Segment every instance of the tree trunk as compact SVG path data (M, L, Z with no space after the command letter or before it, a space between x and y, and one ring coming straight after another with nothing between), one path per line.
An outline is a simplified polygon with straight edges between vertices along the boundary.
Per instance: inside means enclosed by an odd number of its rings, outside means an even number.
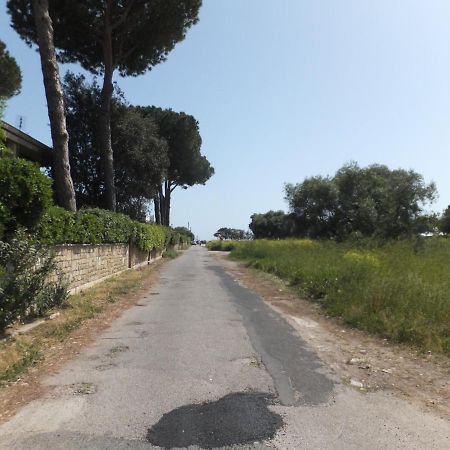
M160 220L160 224L162 225L166 225L165 221L166 219L166 200L164 194L164 189L163 191L164 182L163 184L159 186L159 190L158 194L159 198Z
M170 225L170 210L171 194L170 185L169 181L166 181L165 184L165 225L169 227Z
M158 193L154 197L153 202L154 200L155 219L155 223L157 224L161 224L161 223L160 202Z
M99 122L99 137L105 185L105 193L106 207L112 211L116 211L116 194L114 176L114 166L112 145L111 138L111 102L113 91L113 76L114 68L112 46L112 34L110 18L110 0L107 0L106 6L104 26L103 47L104 73L103 84L101 94L101 108Z
M75 195L70 170L68 146L68 133L66 127L63 92L60 81L59 72L53 40L53 31L52 22L49 13L48 0L33 0L33 5L34 17L37 34L40 57L48 109L54 153L53 162L53 168L55 180L55 190L57 202L65 209L76 212L76 206Z

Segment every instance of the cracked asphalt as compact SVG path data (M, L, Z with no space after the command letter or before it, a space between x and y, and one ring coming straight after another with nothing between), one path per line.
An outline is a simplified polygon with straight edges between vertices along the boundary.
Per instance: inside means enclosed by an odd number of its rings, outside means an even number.
M274 311L257 296L237 283L204 248L194 247L163 267L158 281L135 306L127 311L89 347L56 374L44 380L50 388L46 396L22 408L16 416L0 427L0 449L143 449L156 448L320 449L450 449L450 426L448 422L384 393L363 393L343 384L300 337L287 318Z

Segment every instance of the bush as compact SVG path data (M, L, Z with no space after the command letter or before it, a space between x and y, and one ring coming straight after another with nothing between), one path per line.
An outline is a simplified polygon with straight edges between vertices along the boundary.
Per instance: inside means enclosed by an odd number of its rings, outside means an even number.
M163 258L172 259L173 259L179 256L179 253L176 251L172 249L171 249L164 251L162 255Z
M49 309L62 304L68 296L67 288L62 279L56 272L56 266L52 253L47 249L32 242L24 232L20 231L8 243L0 241L0 332L17 319L25 320L25 319L42 315Z
M170 245L174 245L188 241L188 237L175 232L169 228L154 224L141 223L133 220L126 215L99 209L83 209L75 213L70 212L58 207L53 206L48 209L40 222L35 236L38 241L47 245L74 244L126 243L132 241L142 250L149 251L154 249L161 250Z
M166 246L166 245L170 231L170 229L159 225L153 224L145 224L136 222L137 227L136 242L137 246L142 250L146 251L150 251L154 249L163 250Z
M13 234L20 226L30 231L34 230L38 224L45 210L51 203L52 199L51 180L39 171L39 168L30 162L19 158L12 158L2 155L0 161L0 238L7 234Z

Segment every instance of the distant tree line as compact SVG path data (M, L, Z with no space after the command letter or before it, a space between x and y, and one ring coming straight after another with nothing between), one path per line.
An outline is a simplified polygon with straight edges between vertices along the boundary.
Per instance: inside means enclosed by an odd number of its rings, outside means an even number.
M424 211L425 206L433 201L437 195L436 186L432 183L427 184L421 175L414 171L400 169L392 170L385 166L376 164L361 168L354 162L340 168L333 177L314 176L306 178L299 184L285 184L285 197L289 206L289 212L277 211L270 211L264 214L253 214L249 226L256 238L275 238L298 237L327 238L343 240L353 236L385 238L395 238L401 236L436 230L440 223L436 215L427 215ZM448 227L450 231L450 207L446 214Z
M225 227L220 227L217 231L213 236L219 239L240 240L247 240L252 238L253 236L251 232L240 229L237 229Z

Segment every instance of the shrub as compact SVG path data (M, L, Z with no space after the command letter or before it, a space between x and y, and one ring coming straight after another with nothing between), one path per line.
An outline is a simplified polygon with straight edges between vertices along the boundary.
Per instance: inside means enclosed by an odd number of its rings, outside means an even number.
M170 230L170 229L159 225L153 224L144 224L136 222L137 227L136 242L137 246L142 250L146 251L150 251L154 249L161 250L166 246L166 244Z
M53 206L48 209L40 222L35 236L39 242L49 245L55 245L71 243L76 244L125 243L132 241L142 250L149 251L154 249L161 250L174 242L179 243L183 240L189 239L185 236L174 232L169 228L154 224L140 223L123 214L99 209L83 209L75 213L70 212L58 207Z
M192 240L190 234L183 233L179 231L177 231L177 229L168 229L169 231L167 246L173 246L178 245L185 246L189 244ZM178 230L182 228L178 227Z
M172 249L171 249L164 251L162 255L163 258L172 259L173 259L179 256L179 253L176 251Z
M30 162L19 158L11 158L3 155L0 159L0 219L1 237L6 234L11 235L19 226L31 231L35 229L45 210L51 204L52 194L51 185L52 181L38 170L40 169Z
M27 237L25 233L19 230L15 237L11 239L8 243L0 241L0 333L10 324L18 319L24 320L31 317L42 315L49 309L63 303L67 297L67 288L62 279L57 273L54 258L50 250L34 243Z
M60 207L55 206L51 206L43 215L36 232L36 236L39 241L46 244L60 244L72 242L78 241L76 235L78 232L75 227L76 215Z

